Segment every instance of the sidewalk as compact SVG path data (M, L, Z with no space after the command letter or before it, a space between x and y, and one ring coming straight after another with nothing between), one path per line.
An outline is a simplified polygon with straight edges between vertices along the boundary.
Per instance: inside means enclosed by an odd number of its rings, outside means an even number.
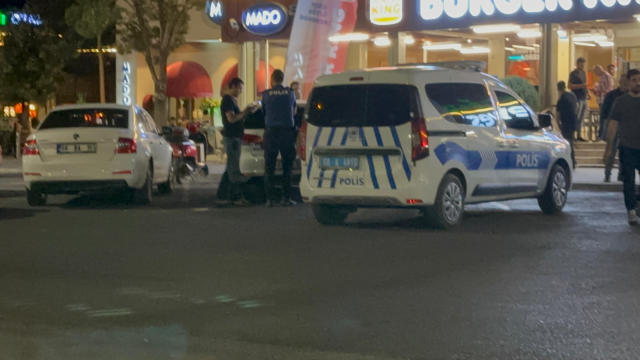
M622 183L617 181L618 172L617 168L613 170L612 179L612 183L604 183L604 169L598 168L577 168L573 174L573 190L580 190L622 192ZM22 178L21 161L13 158L4 158L2 163L0 163L0 178ZM214 160L206 163L209 165L210 174L219 176L224 172L225 164ZM636 181L640 186L640 177L636 177Z

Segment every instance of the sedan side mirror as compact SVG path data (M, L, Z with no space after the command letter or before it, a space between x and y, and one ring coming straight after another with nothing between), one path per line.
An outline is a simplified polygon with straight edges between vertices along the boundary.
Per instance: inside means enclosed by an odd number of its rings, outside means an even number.
M540 127L543 128L550 128L554 127L552 122L553 118L551 114L543 113L539 114L538 115L538 122Z

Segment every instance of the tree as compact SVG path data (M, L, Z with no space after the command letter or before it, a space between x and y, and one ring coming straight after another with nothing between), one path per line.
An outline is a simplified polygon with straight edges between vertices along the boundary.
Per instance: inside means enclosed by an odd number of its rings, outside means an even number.
M102 50L102 38L103 34L117 19L118 12L115 6L115 0L75 0L75 4L68 8L65 13L65 19L67 24L75 29L76 32L85 38L90 39L97 39L100 84L100 99L101 103L106 103L104 71L104 54Z
M541 109L540 95L534 86L528 81L520 77L515 76L511 76L500 80L510 88L527 103L532 110L536 111L540 111Z
M185 43L185 36L188 31L190 17L188 13L192 10L202 11L206 4L206 0L120 0L125 6L120 6L121 16L118 23L118 32L119 36L118 49L121 54L126 54L136 51L142 53L149 68L154 82L154 117L157 122L162 125L166 124L168 119L167 76L166 71L168 63L168 58L172 51Z
M63 68L66 61L72 58L76 53L75 44L67 41L56 32L52 31L46 24L35 26L25 23L21 23L17 25L10 24L3 29L6 33L4 40L4 46L0 47L0 98L6 101L23 104L23 110L21 121L23 127L29 128L29 102L44 103L54 95L58 87L64 80Z

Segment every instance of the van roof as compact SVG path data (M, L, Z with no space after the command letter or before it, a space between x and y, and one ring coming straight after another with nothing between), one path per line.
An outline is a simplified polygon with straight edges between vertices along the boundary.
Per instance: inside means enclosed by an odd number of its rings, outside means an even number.
M478 81L487 80L498 81L496 77L480 72L469 70L462 70L447 68L428 64L410 65L409 64L395 66L348 70L341 73L321 76L316 81L316 86L322 86L335 85L349 83L351 79L361 77L365 79L376 79L376 82L382 79L388 80L392 83L406 83L415 74L428 72L441 74L444 73L457 74L464 73L466 78L472 81Z

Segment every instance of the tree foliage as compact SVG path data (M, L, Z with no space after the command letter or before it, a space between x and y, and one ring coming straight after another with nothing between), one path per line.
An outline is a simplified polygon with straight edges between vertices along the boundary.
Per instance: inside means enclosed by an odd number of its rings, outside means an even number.
M530 82L525 79L516 76L512 76L501 80L502 82L510 88L531 107L532 110L536 111L540 111L541 109L540 95L534 86Z
M66 22L69 26L73 27L76 32L85 38L90 39L101 37L104 32L116 21L118 12L115 6L115 0L75 0L75 3L66 10L65 15Z
M120 17L118 24L118 49L121 54L127 54L135 51L143 54L150 71L155 86L154 103L155 119L162 124L167 122L166 70L169 54L185 42L185 36L188 31L190 19L189 12L193 10L203 11L207 0L121 0Z
M67 41L45 25L39 26L34 26L24 23L16 25L10 24L5 29L4 46L0 48L0 99L17 103L34 101L42 103L54 95L58 87L64 80L63 68L66 61L72 58L75 54L75 44Z
M98 49L102 49L102 35L117 19L118 15L118 11L115 5L115 0L75 0L75 3L66 10L65 15L66 22L69 26L73 27L75 31L83 37L89 39L97 38L97 45ZM100 99L103 104L106 97L105 90L104 67L104 55L102 51L98 52L99 66L100 90Z

